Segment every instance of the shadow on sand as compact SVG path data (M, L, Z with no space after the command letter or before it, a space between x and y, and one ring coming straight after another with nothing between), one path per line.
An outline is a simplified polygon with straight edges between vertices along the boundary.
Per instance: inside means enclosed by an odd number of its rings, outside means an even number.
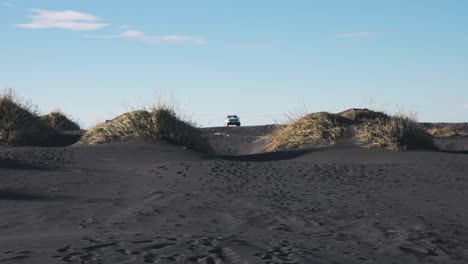
M0 160L0 169L5 169L24 170L49 170L49 168L48 167L43 165L26 163L22 161L13 160L9 159L2 159L4 160Z
M437 150L440 152L454 154L468 154L468 150Z
M46 147L65 147L70 146L78 142L81 138L84 132L82 131L71 131L67 132L62 132L56 137L51 141L43 145Z
M238 161L261 162L269 162L274 161L289 160L297 158L302 156L306 154L322 151L324 148L311 148L307 149L293 150L285 151L281 151L261 153L256 154L238 155L219 155L214 158L232 161Z
M51 199L53 198L40 195L23 192L19 191L9 190L0 190L0 200L7 200L28 201L42 201L53 200Z
M113 202L116 200L112 198L99 198L86 196L86 197L75 196L57 195L44 195L37 193L22 190L8 189L0 190L0 201L15 201L46 202L69 201L89 204L92 203L106 203Z

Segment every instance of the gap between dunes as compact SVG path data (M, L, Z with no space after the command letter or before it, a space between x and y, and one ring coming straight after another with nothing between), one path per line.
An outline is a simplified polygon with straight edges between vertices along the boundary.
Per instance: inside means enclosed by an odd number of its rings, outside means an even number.
M261 126L227 127L218 127L202 128L204 135L208 140L214 150L215 154L226 158L230 156L237 159L242 159L242 156L263 159L261 158L269 159L273 156L279 156L288 159L288 157L296 157L306 152L311 151L311 147L292 151L282 151L266 153L264 150L264 143L259 141L281 125L263 125ZM436 146L440 151L458 153L468 153L468 137L452 137L448 138L440 137L435 137L434 142ZM350 140L344 139L337 142L336 147L357 148ZM313 149L321 148L324 146L314 146ZM255 154L262 154L260 156Z

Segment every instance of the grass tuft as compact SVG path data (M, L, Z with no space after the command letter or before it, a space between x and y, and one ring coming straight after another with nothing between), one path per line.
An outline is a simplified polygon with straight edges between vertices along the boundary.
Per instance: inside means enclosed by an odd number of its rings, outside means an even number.
M60 111L54 111L50 113L42 116L41 115L41 119L48 123L51 126L55 129L62 132L69 131L74 131L79 130L81 129L78 123L72 120L69 116L65 114Z
M186 146L195 150L206 152L212 152L208 142L202 136L201 131L190 122L182 120L172 108L163 105L153 106L150 110L138 110L129 112L121 115L108 122L100 124L90 129L83 137L83 142L93 145L107 143L121 140L128 137L146 137L160 139L179 145Z
M347 133L347 131L345 127L341 125L344 118L339 116L324 112L319 112L306 115L292 122L288 125L277 129L263 139L267 141L266 149L269 151L297 148L313 144L331 144L335 143L336 139Z
M427 132L432 135L438 137L464 137L468 136L468 132L467 134L464 130L455 128L455 127L450 126L447 126L443 127L433 127L428 129Z
M39 117L37 108L28 102L25 102L15 94L13 90L9 89L4 91L0 95L0 144L15 145L47 146L52 143L54 138L58 136L58 132Z
M351 138L355 144L366 147L379 147L394 150L403 150L409 148L433 148L432 136L425 131L413 118L402 115L390 116L382 112L378 112L367 109L350 109L337 114L333 114L324 112L309 114L291 121L288 125L279 128L262 139L266 142L266 151L274 151L288 149L299 148L312 145L335 145L338 139Z
M428 133L418 124L416 120L410 117L402 115L396 115L396 116L385 118L379 118L366 122L356 130L355 136L359 144L368 148L375 147L380 147L396 151L401 150L423 148L433 148L433 137Z
M352 108L339 113L338 114L338 115L347 119L351 121L360 122L370 120L380 119L384 119L388 118L388 115L382 112L375 111L364 108L365 109L353 108Z

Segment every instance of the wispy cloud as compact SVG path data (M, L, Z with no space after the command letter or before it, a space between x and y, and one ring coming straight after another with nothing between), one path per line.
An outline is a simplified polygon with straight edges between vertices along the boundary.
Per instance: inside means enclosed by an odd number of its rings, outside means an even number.
M468 108L468 104L466 104L462 107L467 108Z
M355 38L371 38L376 36L379 34L376 32L352 32L348 33L341 33L333 35L334 38L346 39Z
M77 31L85 31L101 29L109 24L101 23L100 19L95 16L88 14L70 10L60 11L55 11L40 9L31 9L32 16L31 14L32 21L30 23L20 24L15 25L20 28L37 29L47 29L54 28Z
M110 38L131 39L136 40L147 44L156 45L168 44L183 43L191 44L196 45L202 45L208 43L205 39L198 37L183 35L173 35L161 36L151 35L146 33L142 31L134 30L126 30L117 35L87 35L84 37L93 38Z
M226 45L226 48L239 49L271 49L275 48L279 46L278 44L258 43L244 43L240 44L234 44Z
M9 7L13 7L13 3L8 1L0 1L0 6Z

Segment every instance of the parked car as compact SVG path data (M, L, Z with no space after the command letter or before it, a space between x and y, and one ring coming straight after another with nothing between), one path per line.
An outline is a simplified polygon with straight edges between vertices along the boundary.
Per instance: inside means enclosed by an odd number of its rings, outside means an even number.
M228 115L225 119L225 126L228 127L229 125L233 125L240 126L241 124L240 118L236 115Z

